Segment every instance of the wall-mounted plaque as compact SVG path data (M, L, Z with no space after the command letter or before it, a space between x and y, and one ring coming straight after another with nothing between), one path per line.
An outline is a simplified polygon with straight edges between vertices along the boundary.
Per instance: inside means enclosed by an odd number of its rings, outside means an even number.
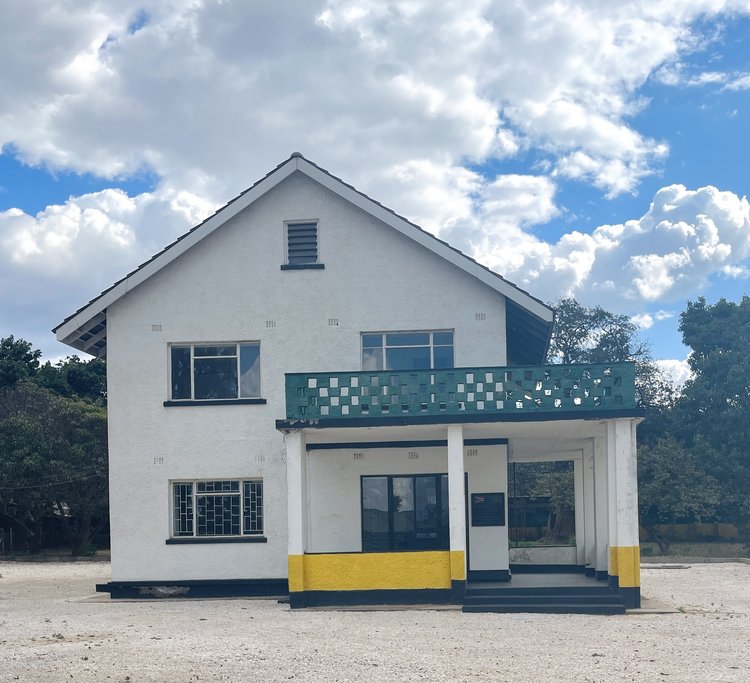
M494 492L492 493L471 493L471 525L476 527L479 526L505 526L505 494L500 492Z

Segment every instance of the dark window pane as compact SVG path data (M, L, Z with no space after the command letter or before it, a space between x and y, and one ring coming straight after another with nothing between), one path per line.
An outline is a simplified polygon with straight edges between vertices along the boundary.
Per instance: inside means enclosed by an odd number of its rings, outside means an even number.
M222 399L237 398L237 363L236 358L194 358L194 399Z
M417 535L418 538L437 538L438 515L437 502L436 477L432 476L426 477L416 477L415 484L416 495L415 500L416 523Z
M386 346L429 346L430 342L430 333L412 332L407 333L395 333L386 335Z
M362 482L362 518L363 540L363 551L380 551L389 550L388 482L386 477L363 477Z
M193 497L192 484L188 483L176 483L173 487L173 536L193 536Z
M190 347L171 347L171 377L172 399L177 400L191 398Z
M260 350L259 345L255 344L240 345L240 397L260 397Z
M376 335L362 335L362 347L365 348L382 347L382 337L381 333Z
M414 535L414 492L413 487L414 479L410 477L393 477L392 482L393 537L393 550L409 549L413 547Z
M245 481L244 486L243 516L244 534L262 533L263 529L263 505L262 482L258 481Z
M426 369L430 369L430 347L399 348L386 348L386 370L399 370Z
M212 495L198 496L196 501L197 511L197 535L202 536L233 535L240 535L240 494L229 495Z
M436 347L433 349L434 359L434 369L449 368L454 368L454 355L452 346L446 346L444 347Z
M435 332L433 335L433 345L453 345L453 332Z
M237 352L237 348L235 344L230 346L198 346L194 347L194 356L208 357L225 356L236 356Z
M440 548L449 548L449 504L448 481L447 474L440 477L440 535Z
M383 370L383 359L382 348L365 348L362 352L362 369L365 371L374 371Z

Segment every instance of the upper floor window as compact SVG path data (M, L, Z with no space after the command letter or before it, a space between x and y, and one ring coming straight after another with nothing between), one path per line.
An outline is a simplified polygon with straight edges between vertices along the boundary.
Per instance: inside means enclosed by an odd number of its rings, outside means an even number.
M246 343L173 345L171 349L171 399L176 400L205 400L251 398L260 398L260 351L258 342Z
M368 371L391 370L437 369L454 367L453 331L414 331L408 332L362 333L362 369Z

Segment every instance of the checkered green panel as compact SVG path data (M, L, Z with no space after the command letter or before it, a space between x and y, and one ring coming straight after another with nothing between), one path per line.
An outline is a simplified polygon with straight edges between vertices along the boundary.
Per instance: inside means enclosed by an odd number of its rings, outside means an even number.
M556 365L529 367L458 368L445 370L315 373L286 374L287 419L307 420L430 415L450 415L525 412L603 411L635 407L635 371L632 362L594 365Z

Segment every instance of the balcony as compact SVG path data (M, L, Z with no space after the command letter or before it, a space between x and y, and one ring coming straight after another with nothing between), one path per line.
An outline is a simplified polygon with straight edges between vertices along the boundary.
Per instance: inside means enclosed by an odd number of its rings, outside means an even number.
M361 372L292 373L286 375L286 420L278 422L279 428L368 424L410 424L415 423L512 421L634 416L642 414L635 403L635 364L627 362L609 364L458 368L434 370Z

